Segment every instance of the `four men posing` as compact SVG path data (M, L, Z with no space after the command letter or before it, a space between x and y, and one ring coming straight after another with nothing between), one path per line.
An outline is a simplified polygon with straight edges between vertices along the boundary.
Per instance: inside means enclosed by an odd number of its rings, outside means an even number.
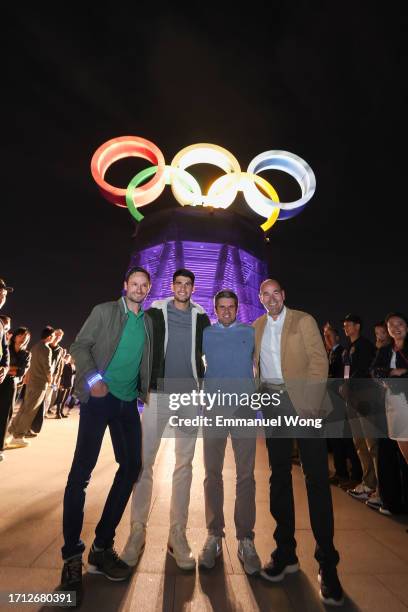
M327 358L316 323L310 315L284 308L285 294L276 281L268 280L261 285L260 300L268 312L251 326L237 323L238 298L234 292L225 289L215 296L216 324L212 326L204 310L190 299L194 291L194 273L185 269L176 270L173 277L171 298L155 302L145 313L141 306L150 288L150 275L144 268L132 268L126 275L124 295L120 300L96 306L80 331L71 349L76 362L81 410L77 444L64 498L64 532L62 588L77 592L77 603L82 595L82 557L85 547L80 538L86 489L97 460L105 430L109 427L116 460L119 466L102 514L88 558L88 571L103 574L111 580L126 580L143 552L153 484L153 467L163 434L168 427L171 414L169 399L171 393L188 394L199 389L204 376L204 390L253 393L255 389L254 364L264 392L272 394L281 393L284 411L304 412L304 405L298 406L299 391L290 389L290 378L302 378L306 387L309 382L322 383L327 377ZM274 534L277 546L270 562L263 570L254 546L256 435L234 426L203 429L205 475L204 488L208 536L199 558L199 566L211 569L221 553L224 531L222 470L227 438L230 434L237 469L235 519L239 557L247 574L260 573L267 580L276 581L299 568L296 552L293 494L291 476L291 439L265 430L269 459L272 471L270 496L271 512L277 524ZM340 605L344 599L336 571L339 556L333 545L333 514L328 477L325 439L298 439L306 480L312 529L316 540L316 558L320 566L321 597L325 603ZM193 460L198 427L176 427L173 432L175 439L175 465L172 481L168 551L181 569L194 569L195 561L186 537ZM120 558L113 548L115 532L133 488L131 532ZM309 402L321 403L321 394L302 389ZM137 402L138 397L143 401L143 442ZM229 408L233 415L241 415L240 403ZM199 412L193 403L186 409L192 417ZM319 411L320 405L310 406L311 412ZM211 408L223 412L224 405Z

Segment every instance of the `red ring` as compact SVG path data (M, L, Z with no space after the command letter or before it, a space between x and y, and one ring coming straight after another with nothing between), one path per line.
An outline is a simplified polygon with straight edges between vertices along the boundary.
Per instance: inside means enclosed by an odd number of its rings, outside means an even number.
M114 162L127 157L140 157L148 160L157 167L157 171L153 178L145 184L135 189L134 194L134 199L138 207L148 204L157 198L165 188L165 162L163 154L155 144L143 138L132 136L123 136L109 140L99 147L94 154L91 161L91 172L104 198L115 205L126 208L126 189L113 186L104 180L105 173Z

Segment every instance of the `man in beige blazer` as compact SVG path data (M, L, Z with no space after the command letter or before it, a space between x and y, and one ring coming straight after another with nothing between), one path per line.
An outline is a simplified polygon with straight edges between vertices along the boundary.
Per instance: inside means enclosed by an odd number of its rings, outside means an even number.
M255 330L255 364L262 391L280 392L281 403L279 407L264 411L264 416L282 416L282 426L265 428L266 442L272 474L270 480L270 511L276 522L274 537L277 545L269 563L262 569L261 576L273 582L281 581L286 574L298 571L299 564L296 552L294 503L291 470L292 464L291 460L293 437L297 438L307 490L311 526L316 542L315 557L319 564L320 595L325 604L341 605L343 601L343 591L337 575L336 566L340 558L333 544L334 526L332 501L328 478L327 449L326 441L313 424L321 414L321 406L326 394L325 384L328 373L328 360L319 329L313 317L304 312L285 307L285 293L277 280L268 279L261 284L259 297L267 313L253 323ZM287 427L284 419L289 416L308 419L309 426Z

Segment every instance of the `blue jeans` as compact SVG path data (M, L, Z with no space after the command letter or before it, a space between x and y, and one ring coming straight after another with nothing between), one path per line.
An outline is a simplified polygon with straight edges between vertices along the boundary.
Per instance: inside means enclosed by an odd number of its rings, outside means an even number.
M122 401L109 393L103 398L91 397L87 403L81 406L79 426L76 448L64 495L63 525L64 543L61 554L64 560L81 555L85 549L85 545L80 538L84 515L85 493L98 458L106 427L109 427L115 458L119 465L100 520L95 531L96 536L94 543L96 547L106 549L113 545L116 528L120 521L141 468L141 423L136 400L130 402Z

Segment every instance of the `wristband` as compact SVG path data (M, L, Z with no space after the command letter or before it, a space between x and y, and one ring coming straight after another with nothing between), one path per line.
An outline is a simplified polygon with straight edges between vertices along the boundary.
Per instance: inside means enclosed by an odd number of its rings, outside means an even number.
M90 388L91 388L98 382L103 380L101 374L97 373L87 379L87 383L89 387Z

